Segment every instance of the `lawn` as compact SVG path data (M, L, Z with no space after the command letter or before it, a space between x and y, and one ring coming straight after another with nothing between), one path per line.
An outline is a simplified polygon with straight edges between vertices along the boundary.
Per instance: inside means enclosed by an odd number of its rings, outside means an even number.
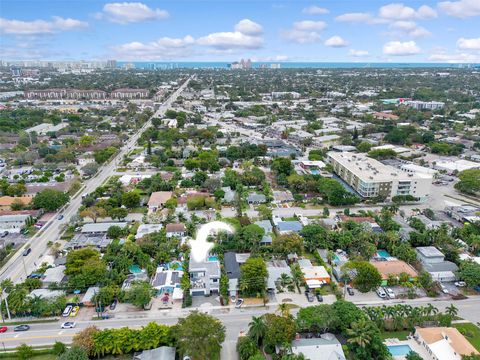
M459 330L475 348L479 351L480 351L480 329L472 323L459 323L457 324L453 324L453 326Z
M397 338L400 340L406 340L408 335L410 334L410 331L406 330L401 330L399 331L382 331L380 335L383 341L384 340L390 338Z

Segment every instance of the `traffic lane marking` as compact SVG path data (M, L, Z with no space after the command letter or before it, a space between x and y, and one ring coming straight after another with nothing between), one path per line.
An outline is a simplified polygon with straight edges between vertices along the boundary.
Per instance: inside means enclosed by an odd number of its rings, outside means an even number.
M20 339L16 338L18 337L8 338L7 338L0 340L4 342L13 341L17 341L21 340L23 341L27 340L42 339L49 339L61 337L72 337L76 335L76 334L57 334L53 335L33 336L27 337L23 337Z

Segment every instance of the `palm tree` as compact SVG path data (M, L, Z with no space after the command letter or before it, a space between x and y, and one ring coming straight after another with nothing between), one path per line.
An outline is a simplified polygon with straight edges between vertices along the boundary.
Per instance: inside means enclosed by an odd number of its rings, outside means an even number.
M290 307L285 303L281 303L278 307L278 312L284 317L288 317L290 314Z
M446 314L451 316L452 318L456 316L458 313L458 309L452 304L450 304L446 309Z
M256 343L260 345L262 342L265 335L266 331L267 330L266 325L262 316L258 317L253 316L252 319L253 320L249 323L249 327L248 334Z
M436 315L438 312L438 308L434 307L430 302L426 307L425 309L425 313L428 318L429 318L433 315Z
M375 329L372 327L372 323L364 319L360 319L359 321L351 323L351 328L346 330L349 337L346 342L357 345L360 347L364 348L370 344L374 335L373 333Z
M279 279L280 279L280 285L283 287L287 286L292 283L292 279L288 274L284 273L282 273Z

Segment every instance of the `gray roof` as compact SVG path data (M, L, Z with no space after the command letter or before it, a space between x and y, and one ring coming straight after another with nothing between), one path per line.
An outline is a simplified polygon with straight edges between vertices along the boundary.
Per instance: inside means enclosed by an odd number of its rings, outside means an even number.
M260 243L263 244L271 244L273 240L272 241L272 236L270 235L264 235L261 240Z
M206 260L202 262L196 262L193 258L193 256L190 256L189 265L189 271L192 271L205 270L207 274L207 276L216 276L220 277L220 266L219 261L208 261Z
M98 287L89 287L83 297L82 302L91 301L96 293L98 293L100 288Z
M314 360L345 360L345 356L341 345L334 335L330 334L324 334L319 338L303 338L292 341L292 352L296 354L303 353L307 359Z
M0 222L23 222L27 219L31 217L30 215L20 214L18 215L0 215Z
M454 272L458 271L458 267L455 263L447 261L442 261L444 262L432 263L428 263L424 265L425 270L429 272L445 272L449 271Z
M233 252L226 252L224 255L224 259L225 271L229 279L236 279L240 278L240 268L239 264L236 259L236 254Z
M277 224L277 227L280 232L287 231L295 232L299 232L302 230L303 226L299 221L282 221Z
M272 260L267 263L268 279L267 283L268 289L275 289L275 283L280 277L282 273L284 273L290 276L291 276L291 270L285 260Z
M157 348L149 350L144 350L140 355L136 356L135 357L136 360L175 360L176 349L173 347L162 346L162 347Z
M48 283L60 283L63 279L65 276L64 272L66 268L63 264L59 266L47 269L44 274L42 281Z
M271 232L272 232L273 228L271 223L270 220L260 220L262 221L257 221L253 224L260 226L263 230L264 228L265 234L267 234Z
M423 247L417 247L416 250L419 253L423 256L426 257L444 257L444 254L435 247L433 246L427 246Z
M118 226L123 229L127 226L127 222L104 222L102 223L90 223L83 225L81 232L84 233L106 233L111 226Z
M247 198L247 201L250 202L266 202L266 198L265 195L261 194L254 193L250 193Z
M105 233L101 234L102 233L84 233L80 234L76 234L65 247L70 248L80 248L84 247L93 246L102 249L107 247L113 240L108 238Z
M31 298L35 296L37 296L46 299L50 299L65 295L65 292L61 290L38 289L37 289L31 291L27 297Z

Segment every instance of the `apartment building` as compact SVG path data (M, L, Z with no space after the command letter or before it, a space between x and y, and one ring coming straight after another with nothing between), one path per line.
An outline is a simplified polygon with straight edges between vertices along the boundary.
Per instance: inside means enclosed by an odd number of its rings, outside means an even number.
M149 90L145 89L134 89L124 88L122 89L117 89L111 92L110 97L114 99L133 99L148 98L149 96Z
M347 152L328 152L328 159L332 166L335 173L358 193L361 197L366 198L383 197L390 200L393 196L406 195L410 195L421 200L425 200L429 196L432 180L432 176L424 173L407 173L393 167L384 164L363 154L358 154Z
M421 101L412 100L404 102L404 104L417 110L442 110L445 104L444 102L439 102L433 101L429 102Z

